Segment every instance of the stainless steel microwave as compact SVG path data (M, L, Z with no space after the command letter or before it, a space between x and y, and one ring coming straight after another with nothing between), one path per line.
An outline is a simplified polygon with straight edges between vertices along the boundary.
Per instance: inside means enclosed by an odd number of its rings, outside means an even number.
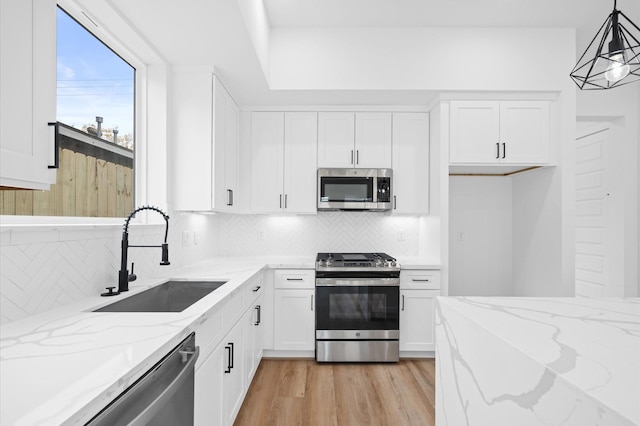
M359 210L382 211L392 209L392 169L328 168L318 168L317 208L319 211L326 210Z

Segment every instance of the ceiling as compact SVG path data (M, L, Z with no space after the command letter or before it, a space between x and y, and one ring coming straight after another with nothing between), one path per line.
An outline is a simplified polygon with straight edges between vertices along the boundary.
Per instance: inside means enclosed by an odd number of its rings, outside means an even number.
M132 25L139 34L160 53L167 62L178 65L215 65L222 80L241 106L250 105L348 104L421 105L427 104L434 94L420 91L344 91L274 91L269 88L238 5L238 1L253 2L262 0L190 0L186 2L171 0L104 0ZM614 5L610 1L560 0L263 0L271 29L319 27L528 27L547 27L576 28L578 32L595 33ZM625 3L638 2L634 0L620 0L618 6L624 11ZM79 0L87 5L91 2Z
M273 27L413 27L417 26L438 27L565 27L578 28L599 20L600 25L613 8L613 2L605 0L594 1L576 0L301 0L264 0L270 22ZM619 6L624 7L622 0Z

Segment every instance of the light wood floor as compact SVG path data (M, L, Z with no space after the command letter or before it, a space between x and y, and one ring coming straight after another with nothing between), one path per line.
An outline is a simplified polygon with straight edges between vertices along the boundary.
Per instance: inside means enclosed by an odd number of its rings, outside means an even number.
M263 359L259 367L235 422L235 426L278 425L286 426L299 425L375 426L402 425L435 425L435 364L433 359L403 360L396 364L319 364L312 360L287 360Z

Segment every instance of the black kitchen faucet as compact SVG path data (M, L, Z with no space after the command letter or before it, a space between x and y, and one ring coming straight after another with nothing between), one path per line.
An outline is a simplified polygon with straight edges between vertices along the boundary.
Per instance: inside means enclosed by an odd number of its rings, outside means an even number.
M136 279L135 275L133 273L133 263L132 266L132 272L130 276L127 266L128 247L158 247L162 249L162 256L160 265L169 265L170 263L168 259L168 246L167 241L169 222L169 216L160 209L152 206L142 206L132 211L132 212L127 218L124 225L121 244L121 267L119 273L118 292L124 292L129 290L128 282ZM128 228L131 218L137 213L143 210L150 210L155 211L161 214L165 221L165 231L164 242L160 245L129 245L128 240Z

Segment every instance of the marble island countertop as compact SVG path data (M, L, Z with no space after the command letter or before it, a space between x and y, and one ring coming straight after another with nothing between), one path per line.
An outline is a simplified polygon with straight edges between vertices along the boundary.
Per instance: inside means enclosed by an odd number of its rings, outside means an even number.
M219 258L171 271L171 276L152 279L140 279L131 283L129 295L140 292L171 279L200 279L228 281L224 285L181 312L169 313L112 313L91 311L120 299L122 296L107 298L96 296L47 312L10 323L0 327L0 425L25 425L84 424L156 363L218 308L221 303L265 267L310 269L314 267L314 258L265 257L261 258Z
M454 298L438 297L436 313L436 352L438 358L436 388L436 421L439 426L457 425L517 424L522 425L581 425L625 426L640 425L640 299L530 298Z

